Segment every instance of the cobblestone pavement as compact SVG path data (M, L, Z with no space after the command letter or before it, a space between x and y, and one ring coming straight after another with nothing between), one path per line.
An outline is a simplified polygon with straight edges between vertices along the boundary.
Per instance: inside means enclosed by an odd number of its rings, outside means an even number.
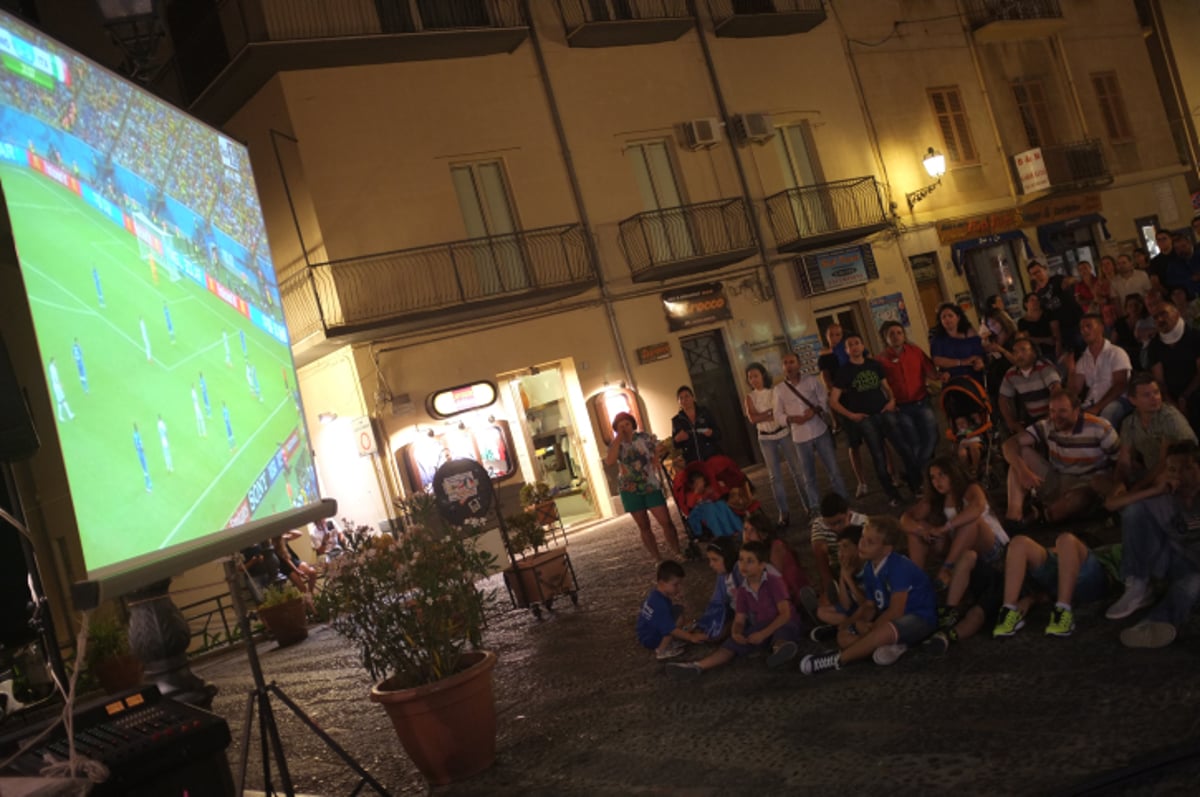
M673 680L633 638L634 616L653 579L653 566L639 545L634 524L625 516L572 535L569 546L581 589L578 608L565 601L543 620L509 608L505 594L484 638L500 657L494 674L498 715L498 758L489 772L436 792L457 795L536 794L990 794L1061 794L1084 793L1196 794L1200 768L1194 756L1107 788L1098 785L1113 771L1176 758L1200 748L1200 624L1195 621L1174 645L1159 651L1126 650L1117 641L1124 624L1104 620L1102 603L1079 610L1077 634L1065 640L1042 635L1047 608L1034 609L1027 627L1011 639L974 638L937 657L917 649L886 669L867 663L814 677L767 671L762 660L741 660L688 683ZM268 642L260 646L264 670L395 795L426 791L420 777L402 751L381 708L366 700L370 682L350 649L330 628L316 627L306 642L283 650ZM276 700L290 770L300 792L325 795L349 794L358 779ZM229 754L236 770L249 675L243 651L198 664L195 671L221 688L213 709L227 718L235 736ZM704 563L686 564L685 597L690 611L699 612L712 590L713 577ZM1117 530L1097 522L1080 528L1093 542L1114 537ZM811 565L805 530L795 526L789 535ZM248 786L262 786L255 740ZM889 511L877 492L860 503L868 510Z

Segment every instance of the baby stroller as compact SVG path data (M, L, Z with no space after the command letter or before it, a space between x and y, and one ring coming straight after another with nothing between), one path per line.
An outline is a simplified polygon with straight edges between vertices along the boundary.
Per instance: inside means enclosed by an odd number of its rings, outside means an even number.
M991 465L994 453L998 448L996 437L997 433L992 417L993 407L986 387L973 377L964 375L952 378L942 388L940 396L941 407L948 423L946 437L954 443L956 453L961 459L969 472L988 489L995 487Z
M664 454L660 459L666 483L670 485L688 540L684 553L688 560L698 560L703 557L699 542L717 536L730 536L731 523L760 508L760 502L755 498L753 485L733 460L723 455L716 455L706 460L684 465L682 458ZM696 473L704 474L708 489L702 497L690 492L690 486ZM697 508L700 503L715 505ZM723 504L732 514L727 513L724 508L715 504ZM740 523L733 533L740 534Z

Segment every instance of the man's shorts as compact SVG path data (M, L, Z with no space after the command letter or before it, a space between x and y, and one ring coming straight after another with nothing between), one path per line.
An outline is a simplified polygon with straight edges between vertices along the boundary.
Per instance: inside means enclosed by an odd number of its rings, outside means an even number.
M661 491L656 491L645 493L628 492L622 491L620 495L623 508L627 512L646 511L661 506L665 506L665 497Z
M1082 564L1071 602L1073 606L1082 605L1097 601L1105 597L1107 590L1107 577L1098 559L1090 552ZM1057 595L1059 566L1057 553L1051 551L1042 565L1027 572L1027 579L1031 581L1042 591L1052 596Z

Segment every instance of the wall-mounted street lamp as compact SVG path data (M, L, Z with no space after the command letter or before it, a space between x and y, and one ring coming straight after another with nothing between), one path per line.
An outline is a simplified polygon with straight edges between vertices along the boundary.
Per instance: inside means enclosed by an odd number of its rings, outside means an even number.
M914 206L925 198L941 184L941 180L946 170L945 156L930 146L923 159L923 164L927 174L936 181L932 183L906 195L908 206L911 212Z

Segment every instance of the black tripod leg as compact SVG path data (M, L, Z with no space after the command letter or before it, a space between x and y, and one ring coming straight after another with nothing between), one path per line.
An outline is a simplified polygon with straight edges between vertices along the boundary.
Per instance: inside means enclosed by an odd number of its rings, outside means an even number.
M253 728L254 710L257 697L257 690L251 690L248 694L244 716L244 720L242 728L238 777L238 794L243 794L245 790L250 738Z
M274 794L270 778L270 758L269 751L274 753L282 787L287 797L294 797L294 789L288 769L282 743L270 703L270 694L268 690L275 690L278 694L278 688L272 683L259 692L260 712L260 740L263 758L264 780L264 790L268 796ZM268 749L268 736L270 745Z
M389 793L343 748L331 737L308 715L281 690L273 681L267 688L325 743L336 755L363 779L355 790L355 794L360 790L363 783L370 785L378 794L384 797L389 797Z

